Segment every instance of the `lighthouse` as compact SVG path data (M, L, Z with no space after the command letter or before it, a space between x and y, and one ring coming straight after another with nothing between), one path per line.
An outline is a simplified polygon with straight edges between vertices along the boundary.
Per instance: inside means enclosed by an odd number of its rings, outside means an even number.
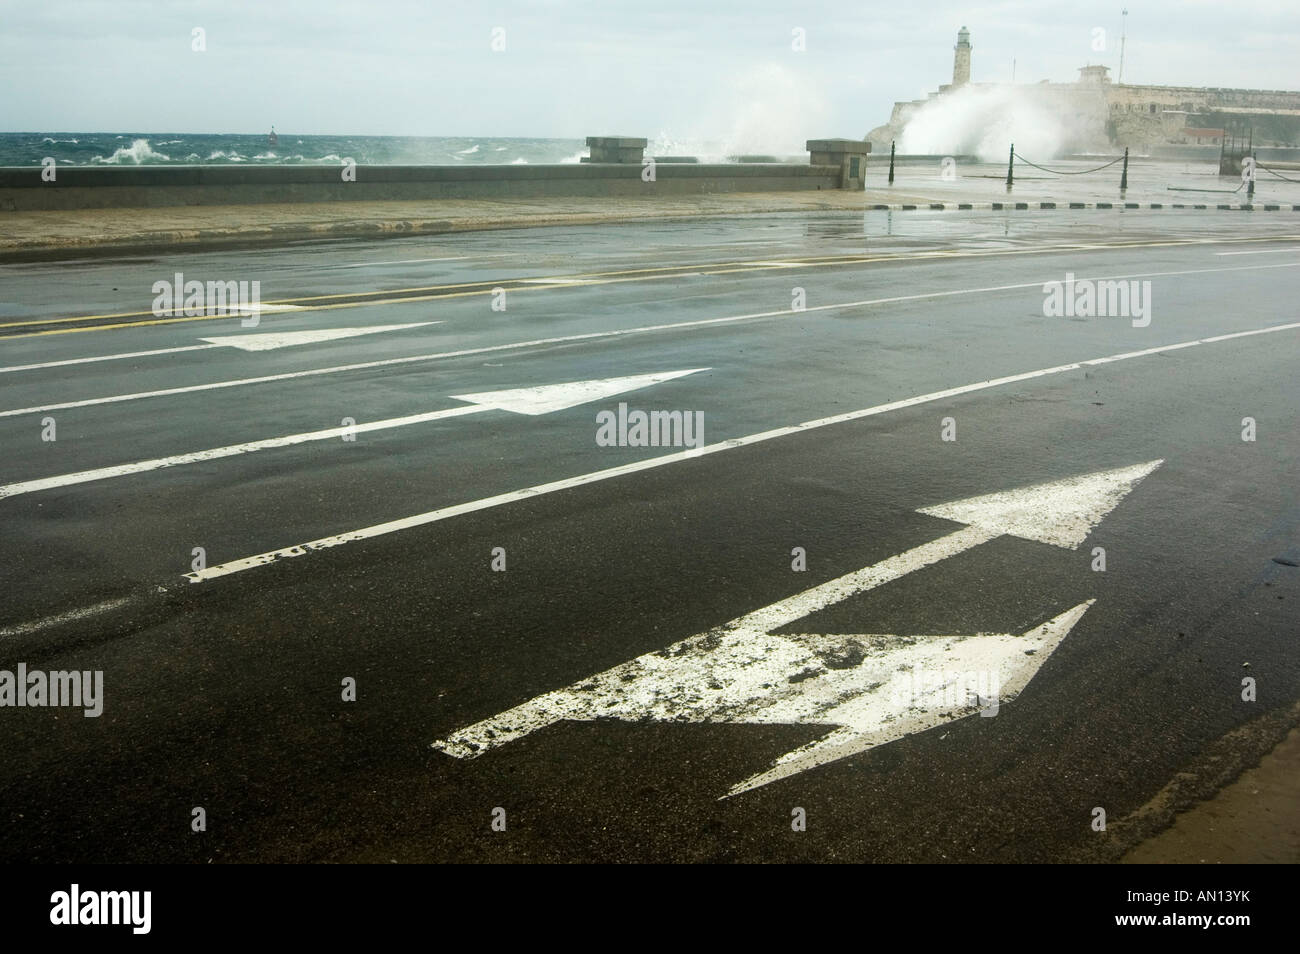
M970 61L971 55L970 34L966 27L962 26L958 34L957 44L954 48L954 57L952 89L959 88L969 83L970 77Z

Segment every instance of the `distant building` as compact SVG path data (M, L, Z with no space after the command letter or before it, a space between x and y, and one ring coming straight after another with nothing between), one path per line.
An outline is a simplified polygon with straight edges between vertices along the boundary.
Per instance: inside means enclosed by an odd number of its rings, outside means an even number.
M1062 145L1065 152L1127 146L1140 152L1165 144L1219 145L1225 136L1224 127L1253 128L1255 144L1300 145L1300 92L1248 89L1112 84L1109 68L1101 64L1081 66L1076 83L999 84L970 82L972 49L969 31L964 25L957 34L952 81L921 100L895 102L889 121L865 136L879 148L901 138L904 127L922 106L966 88L990 90L1015 88L1018 95L1049 110L1069 132L1070 140Z
M1102 86L1110 83L1109 68L1101 65L1089 65L1078 69L1080 76L1077 85L1090 86Z

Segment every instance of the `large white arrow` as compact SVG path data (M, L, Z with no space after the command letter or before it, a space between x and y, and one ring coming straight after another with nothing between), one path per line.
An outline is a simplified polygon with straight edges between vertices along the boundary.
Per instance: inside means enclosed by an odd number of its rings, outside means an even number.
M610 718L625 720L807 724L832 727L830 734L781 756L768 769L733 786L729 796L927 729L1015 698L1093 602L1083 602L1024 633L941 636L778 634L773 632L817 611L1005 534L1068 548L1079 546L1094 526L1140 481L1163 462L1155 461L925 508L919 512L967 524L963 529L788 598L703 633L536 698L433 743L434 748L460 758L472 758L558 721Z
M406 426L473 414L495 409L530 415L546 414L710 369L697 368L631 376L556 384L537 387L452 395L454 399L469 403L464 405L425 413L288 435L176 455L14 483L0 486L0 498L227 457L264 450Z

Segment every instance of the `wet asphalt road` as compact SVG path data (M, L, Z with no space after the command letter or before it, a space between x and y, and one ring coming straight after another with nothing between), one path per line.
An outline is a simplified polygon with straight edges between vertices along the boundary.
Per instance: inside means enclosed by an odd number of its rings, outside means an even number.
M708 370L543 415L493 410L0 498L0 669L103 670L104 715L89 720L73 709L0 708L0 843L5 860L842 860L889 861L1110 859L1123 845L1090 826L1097 806L1113 821L1132 815L1228 732L1300 701L1300 568L1300 386L1300 329L1213 341L1013 382L521 499L195 583L185 578L199 546L209 566L672 452L597 445L595 413L618 406L702 412L707 445L984 380L1296 322L1300 228L1288 215L1027 213L808 215L513 232L0 267L0 368L0 388L4 485L227 445L462 406L452 395L693 369ZM729 787L827 730L816 725L564 721L466 762L430 748L454 730L958 529L920 507L1163 458L1076 550L1004 536L815 613L799 631L832 634L1020 633L1085 600L1096 601L1019 697L992 719L966 718L721 801ZM377 293L263 316L257 329L230 318L152 324L150 315L59 324L51 318L148 312L153 283L179 273L202 279L260 280L262 301ZM1151 324L1120 317L1044 318L1042 284L1067 275L1151 281ZM76 364L80 358L194 347L202 337L414 323L422 326L259 352L220 347ZM430 358L348 371L325 369L422 355ZM1243 674L1257 679L1258 701L1241 700ZM791 808L806 809L807 831L791 831ZM1106 547L1107 571L1093 572L1093 547ZM207 831L191 831L193 807L205 808ZM792 548L807 551L807 571L792 571ZM505 310L493 310L491 287L506 287ZM346 677L357 680L357 701L340 699Z

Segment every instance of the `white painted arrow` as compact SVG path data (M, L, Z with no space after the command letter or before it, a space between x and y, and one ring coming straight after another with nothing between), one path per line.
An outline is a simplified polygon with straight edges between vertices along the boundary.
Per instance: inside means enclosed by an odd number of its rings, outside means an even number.
M295 332L269 332L246 335L217 336L197 339L205 344L68 359L14 366L0 367L0 374L119 360L176 354L231 346L247 351L262 351L381 332L386 332L442 323L441 320L415 323Z
M710 369L697 368L650 374L556 384L532 388L473 393L453 396L470 404L420 414L288 435L176 455L14 483L0 486L0 499L59 487L112 478L276 448L423 423L498 409L529 415L549 413Z
M959 501L920 511L967 524L963 529L795 595L713 629L537 698L433 742L433 747L457 758L473 758L553 723L613 718L624 720L808 724L834 727L829 734L780 757L767 769L733 786L730 796L967 715L1017 696L1092 603L1090 599L1025 633L940 636L775 634L777 630L822 609L1005 534L1068 548L1079 546L1090 531L1137 483L1163 463L1156 461ZM917 692L919 676L933 672L935 685ZM962 686L977 693L952 693Z
M454 399L484 406L527 415L539 415L598 400L631 390L635 390L710 369L705 367L683 370L517 389L451 395Z
M264 351L341 339L358 336L413 328L442 322L418 322L412 323L359 327L320 329L286 332L267 332L245 335L228 335L199 338L199 340L218 346L234 347L246 351Z

